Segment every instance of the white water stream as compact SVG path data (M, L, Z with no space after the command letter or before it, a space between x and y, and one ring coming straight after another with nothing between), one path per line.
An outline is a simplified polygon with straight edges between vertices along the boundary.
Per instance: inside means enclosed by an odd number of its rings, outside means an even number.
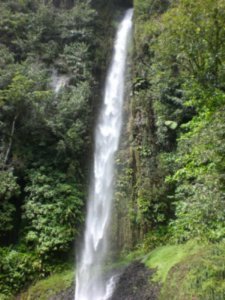
M106 300L110 298L115 284L115 280L113 276L107 280L104 277L102 271L107 253L108 249L108 229L110 221L112 207L113 193L114 160L115 152L117 151L119 142L122 122L122 113L124 93L124 87L126 63L128 43L131 34L133 10L129 8L126 12L124 17L119 26L114 44L114 52L110 68L106 79L103 106L100 115L95 134L94 172L89 197L83 248L80 256L77 260L75 300Z
M69 77L65 75L58 75L56 70L53 70L52 77L52 79L50 85L54 91L56 95L57 94L58 94L61 89L61 88L65 87L68 83L69 79Z

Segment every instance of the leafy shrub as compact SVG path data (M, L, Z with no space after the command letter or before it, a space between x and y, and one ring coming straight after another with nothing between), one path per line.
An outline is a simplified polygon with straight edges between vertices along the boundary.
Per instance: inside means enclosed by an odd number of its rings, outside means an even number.
M176 203L176 219L171 224L174 237L180 241L186 240L195 237L205 238L214 241L218 241L225 238L224 200L225 199L224 188L224 181L223 177L225 165L224 144L224 133L225 129L223 120L225 116L223 107L220 112L213 113L206 110L184 127L190 130L181 136L178 146L178 156L177 161L178 169L173 177L177 184L175 195Z
M43 275L45 274L41 273L42 267L41 261L32 253L26 253L19 250L15 250L10 248L0 248L0 289L2 294L9 296L16 293L25 285L29 282L33 280L38 275L36 274Z
M4 237L6 233L12 230L13 226L13 219L15 212L16 208L15 207L15 203L12 201L13 197L17 197L19 195L20 191L19 185L18 185L16 181L17 179L13 174L13 172L9 170L5 171L0 171L0 221L1 219L0 226L0 237Z
M70 182L66 179L65 175L55 171L42 167L36 170L31 170L29 175L30 183L26 188L28 195L25 201L23 218L26 222L25 236L25 240L28 246L35 250L35 251L43 260L55 255L55 253L66 252L77 234L79 226L82 220L82 206L83 208L82 196L74 182Z

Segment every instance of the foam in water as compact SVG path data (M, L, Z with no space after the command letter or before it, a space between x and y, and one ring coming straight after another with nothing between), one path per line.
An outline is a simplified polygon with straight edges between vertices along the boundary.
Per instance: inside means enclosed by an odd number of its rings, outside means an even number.
M124 86L128 41L131 34L133 9L126 10L124 17L119 26L114 45L114 52L111 64L106 80L103 105L96 130L95 135L94 171L91 189L90 188L83 248L81 255L77 260L75 300L107 300L111 296L115 282L114 276L108 280L105 279L102 273L108 248L108 228L110 221L112 207L113 193L114 155L118 148L122 121L122 112L124 93Z

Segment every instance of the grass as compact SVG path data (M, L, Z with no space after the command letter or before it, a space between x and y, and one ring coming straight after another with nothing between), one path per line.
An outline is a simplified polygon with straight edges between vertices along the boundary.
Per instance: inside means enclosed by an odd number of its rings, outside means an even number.
M51 275L51 276L45 279L39 281L35 284L31 286L27 292L22 295L21 300L46 300L50 297L59 293L69 288L73 285L74 281L74 273L71 269L71 271L66 271L62 273L58 274Z
M141 261L149 268L156 269L155 276L150 280L161 283L161 291L159 299L176 300L225 300L225 245L223 242L216 244L200 244L194 240L181 245L168 245L157 248L144 257Z
M151 268L152 269L156 269L156 274L154 278L152 279L155 281L159 281L163 283L165 282L169 271L170 271L172 267L179 263L187 257L194 254L199 251L200 248L203 247L194 241L189 242L189 243L181 245L170 245L164 246L157 248L144 258L143 261L147 267Z
M219 243L217 244L208 244L193 255L190 255L183 260L178 264L172 268L162 290L161 299L181 300L225 300L225 243Z
M200 244L196 241L191 241L181 245L166 245L157 248L146 255L141 249L137 250L125 255L114 264L109 263L106 267L106 272L115 269L128 265L133 261L137 260L141 260L148 268L156 270L154 277L151 280L161 284L161 289L159 299L164 300L225 300L225 243L211 244ZM74 281L74 273L72 270L62 273L53 275L46 279L40 281L33 285L20 300L46 300L72 286Z

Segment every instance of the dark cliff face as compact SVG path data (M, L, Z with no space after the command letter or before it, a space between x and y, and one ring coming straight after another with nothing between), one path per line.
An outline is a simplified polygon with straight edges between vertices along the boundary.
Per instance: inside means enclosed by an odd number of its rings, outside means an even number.
M133 0L114 0L114 3L119 6L128 7L132 7L133 5Z
M132 7L133 5L133 0L110 0L112 1L106 0L93 0L92 3L95 6L108 7L106 6L110 7L115 6L119 7L123 7L127 8L128 7ZM59 0L54 0L57 1L61 1Z
M133 6L133 0L110 0L112 1L104 0L92 0L93 7L94 6L108 6L115 5L115 6L128 8ZM75 0L52 0L53 5L58 8L72 8L76 2Z
M72 287L59 293L49 298L48 300L73 300L74 298L74 287Z
M110 300L136 300L140 299L145 300L154 300L158 299L159 292L160 288L158 284L152 282L150 279L155 272L146 268L145 265L139 262L135 262L126 268L124 272L120 277L113 294Z

